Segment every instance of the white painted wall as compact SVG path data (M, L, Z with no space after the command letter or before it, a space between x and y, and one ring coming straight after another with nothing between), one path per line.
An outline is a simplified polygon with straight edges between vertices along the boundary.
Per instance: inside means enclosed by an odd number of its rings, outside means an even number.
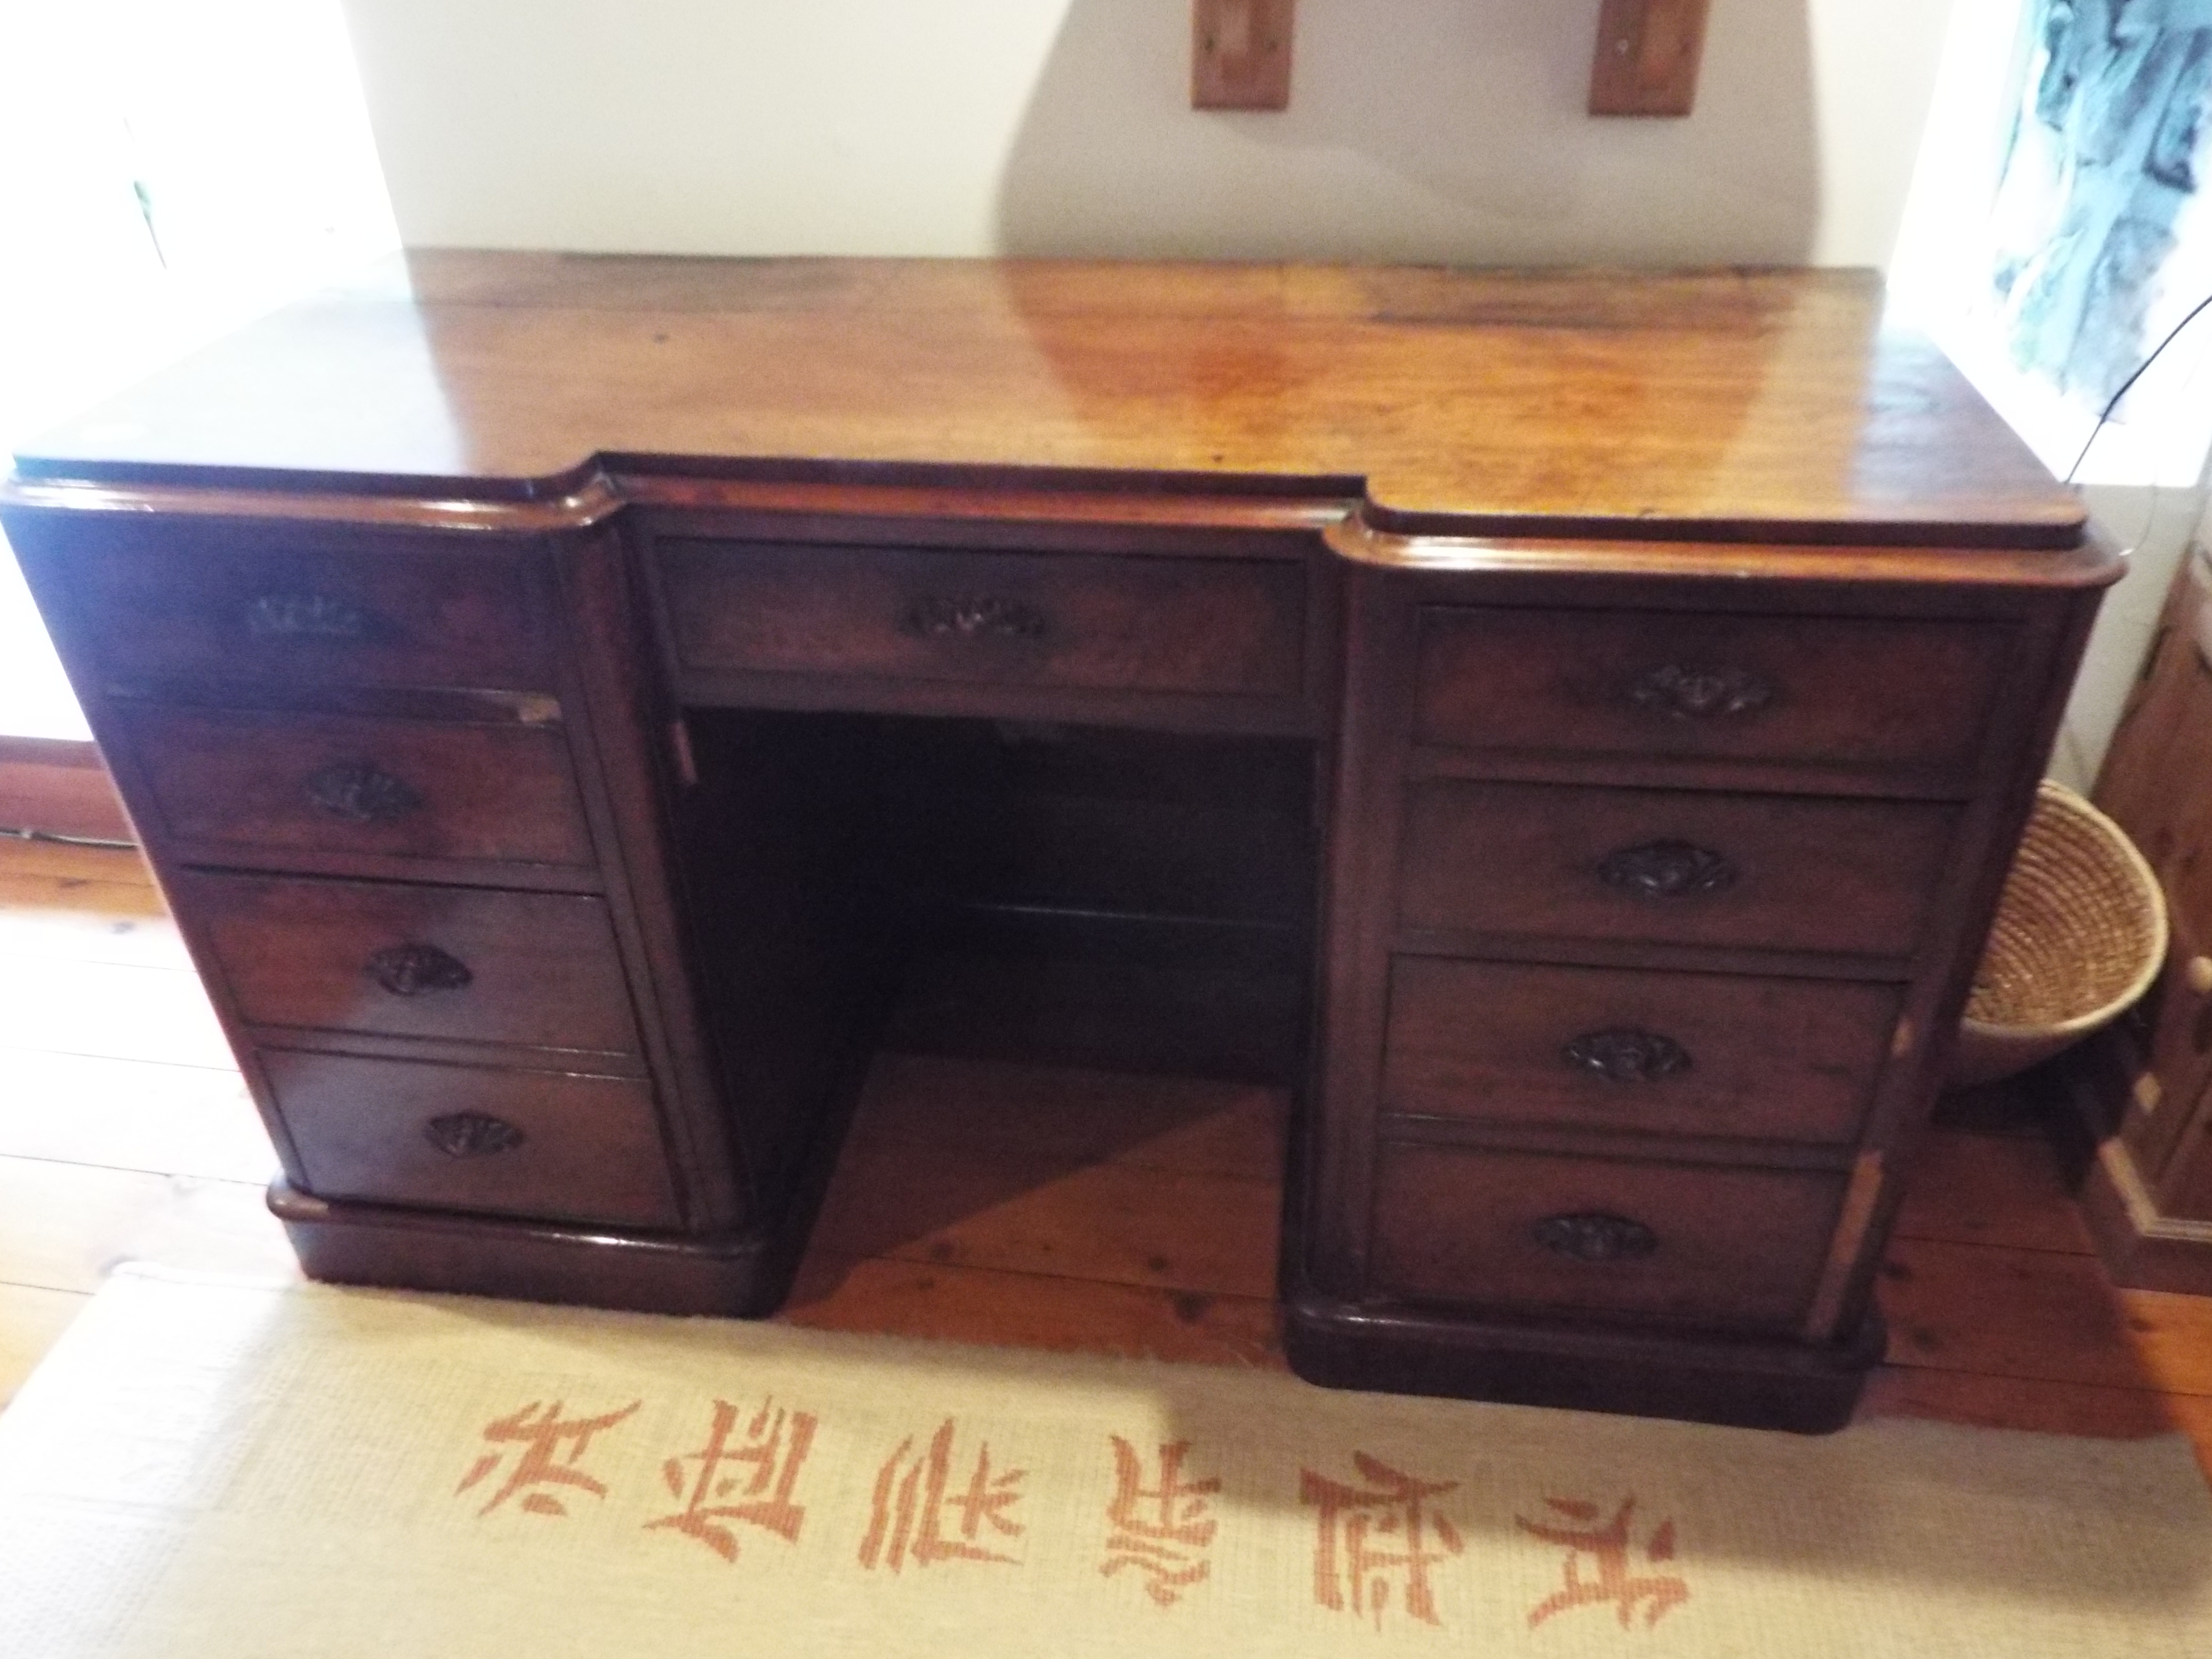
M1594 120L1583 112L1599 0L1300 0L1291 108L1281 114L1194 112L1188 106L1190 0L635 0L619 7L568 0L344 0L394 210L410 244L730 253L1060 254L1314 258L1480 263L1885 262L1895 237L1951 0L1714 0L1698 108L1689 119Z
M2150 642L2158 616L2175 573L2191 544L2212 538L2212 516L2203 491L2192 488L2091 485L2084 491L2095 521L2128 552L2126 574L2106 594L2067 709L2050 769L2051 775L2086 793L2091 787Z

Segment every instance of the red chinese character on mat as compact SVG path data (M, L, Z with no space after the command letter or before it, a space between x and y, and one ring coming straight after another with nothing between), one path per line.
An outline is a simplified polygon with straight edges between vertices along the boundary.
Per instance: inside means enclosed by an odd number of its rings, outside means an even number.
M523 1448L503 1484L477 1513L485 1516L527 1487L573 1486L602 1498L606 1487L576 1468L594 1436L613 1428L640 1409L641 1400L619 1411L591 1419L563 1419L562 1401L536 1402L488 1425L482 1437L496 1444L514 1443ZM559 1498L546 1492L529 1491L519 1505L527 1512L564 1517L568 1512ZM484 1453L456 1487L456 1495L481 1483L506 1457L504 1450ZM568 1444L565 1458L560 1455L562 1444Z
M754 1525L796 1543L805 1516L805 1507L792 1502L792 1495L817 1426L815 1416L775 1408L769 1398L744 1425L743 1443L732 1450L728 1443L738 1419L738 1407L717 1399L708 1441L700 1451L665 1461L662 1475L672 1496L684 1497L687 1484L684 1465L698 1463L685 1510L646 1524L646 1530L672 1528L702 1541L727 1561L735 1562L739 1553L738 1537L727 1522ZM750 1474L724 1472L726 1466L750 1466ZM740 1489L742 1502L718 1503Z
M1146 1487L1144 1466L1133 1447L1118 1436L1111 1436L1115 1467L1115 1491L1106 1509L1110 1528L1102 1575L1109 1576L1132 1566L1146 1579L1146 1592L1163 1608L1176 1603L1183 1590L1207 1578L1211 1565L1202 1554L1217 1533L1218 1522L1210 1516L1212 1497L1221 1490L1219 1478L1185 1481L1182 1468L1190 1444L1186 1441L1159 1446L1158 1486Z
M1688 1601L1691 1590L1681 1577L1666 1574L1632 1575L1630 1569L1630 1523L1636 1500L1632 1494L1623 1500L1607 1526L1577 1528L1516 1516L1517 1526L1532 1535L1571 1551L1564 1565L1565 1586L1531 1610L1527 1621L1532 1629L1557 1613L1581 1606L1613 1606L1622 1629L1629 1628L1637 1603L1649 1600L1644 1621L1648 1629L1673 1607ZM1650 1562L1659 1565L1674 1559L1676 1546L1674 1522L1668 1518L1655 1530L1644 1550ZM1598 1504L1583 1500L1546 1498L1547 1506L1573 1522L1595 1522L1601 1510ZM1595 1559L1597 1577L1588 1582L1580 1576L1580 1558L1586 1553Z
M1389 1595L1390 1570L1404 1571L1404 1607L1414 1618L1440 1625L1429 1571L1431 1562L1463 1552L1462 1538L1445 1516L1427 1507L1429 1500L1455 1490L1458 1483L1425 1483L1356 1450L1352 1460L1370 1486L1364 1489L1341 1484L1308 1470L1301 1470L1300 1502L1319 1507L1315 1569L1316 1599L1324 1607L1371 1614L1379 1628ZM1385 1540L1394 1547L1376 1547L1376 1540ZM1431 1533L1438 1549L1426 1547Z
M990 1551L976 1542L985 1525L1001 1536L1019 1536L1024 1529L1004 1515L1023 1495L1014 1489L1027 1473L1018 1468L993 1475L987 1442L981 1445L963 1493L949 1492L955 1421L948 1417L933 1436L925 1454L906 1462L914 1441L908 1436L882 1466L873 1488L872 1522L858 1553L862 1566L872 1569L882 1564L896 1573L909 1556L918 1566L953 1559L1018 1565L1016 1557ZM956 1516L957 1538L946 1535L946 1511Z

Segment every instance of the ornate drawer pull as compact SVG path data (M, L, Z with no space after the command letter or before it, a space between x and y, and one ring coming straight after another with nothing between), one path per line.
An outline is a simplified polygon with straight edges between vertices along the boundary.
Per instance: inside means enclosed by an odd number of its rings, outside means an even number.
M350 822L363 823L393 821L418 810L425 804L423 797L412 787L370 763L337 763L319 769L307 779L304 787L308 799L317 807Z
M495 1117L477 1113L459 1113L432 1118L424 1124L425 1139L441 1152L455 1158L485 1157L507 1152L523 1145L526 1138L520 1129Z
M1048 620L1043 611L1026 603L989 596L956 597L927 596L910 602L899 618L899 631L916 637L994 637L1025 640L1041 639L1048 630Z
M1668 664L1648 671L1632 683L1628 696L1635 705L1679 719L1718 719L1757 713L1776 700L1777 688L1764 677L1747 670L1732 667L1702 669Z
M1616 851L1604 859L1596 868L1599 878L1606 885L1646 898L1675 898L1716 893L1733 886L1738 871L1724 855L1680 840L1663 839Z
M1648 1258L1656 1251L1659 1241L1650 1228L1632 1219L1603 1212L1579 1212L1552 1216L1537 1222L1532 1231L1533 1240L1549 1251L1583 1262L1596 1263Z
M257 637L301 638L339 641L368 640L375 631L375 619L371 612L350 602L318 592L261 594L250 602L244 615L247 631Z
M429 993L465 988L472 982L473 973L462 961L434 945L411 942L376 951L366 961L363 970L386 991L396 996L411 997Z
M1561 1053L1568 1064L1613 1082L1652 1083L1688 1070L1692 1063L1689 1053L1670 1037L1626 1026L1580 1034L1565 1044Z

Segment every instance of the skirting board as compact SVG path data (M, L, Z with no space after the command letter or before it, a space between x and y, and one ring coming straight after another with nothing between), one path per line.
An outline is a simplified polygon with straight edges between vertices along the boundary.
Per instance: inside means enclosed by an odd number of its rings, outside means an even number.
M2212 1222L2163 1215L2130 1151L2110 1127L2119 1121L2128 1078L2111 1038L2094 1038L2053 1066L2051 1074L2060 1098L2056 1126L2070 1142L2079 1176L2078 1200L2102 1263L2116 1285L2212 1297Z
M33 830L48 834L119 841L136 840L95 746L91 743L0 735L0 829Z

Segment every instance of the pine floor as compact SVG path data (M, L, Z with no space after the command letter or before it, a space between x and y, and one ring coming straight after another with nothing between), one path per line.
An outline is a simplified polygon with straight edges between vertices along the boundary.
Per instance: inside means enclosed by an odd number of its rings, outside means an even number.
M787 1317L811 1325L1279 1367L1271 1301L1281 1130L1279 1101L1267 1090L890 1055L878 1062ZM115 1264L135 1258L191 1268L290 1277L296 1270L260 1195L274 1162L183 949L134 854L0 841L0 1401L7 1398ZM2212 1474L2212 1300L2112 1288L2100 1270L2039 1127L1985 1102L1960 1105L1936 1133L1883 1275L1892 1349L1863 1409L2094 1437L2186 1432Z

